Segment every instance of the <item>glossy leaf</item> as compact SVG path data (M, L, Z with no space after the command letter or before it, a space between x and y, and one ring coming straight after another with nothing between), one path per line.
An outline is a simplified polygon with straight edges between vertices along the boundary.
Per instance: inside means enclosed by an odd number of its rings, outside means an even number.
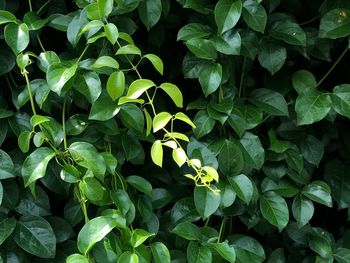
M299 227L302 227L308 223L311 219L314 213L314 207L313 202L301 196L296 196L294 199L292 206L292 210L294 218L297 220Z
M218 29L219 33L223 33L228 30L234 27L238 21L241 15L242 7L242 2L239 0L232 1L226 0L221 0L216 3L214 12L215 14L215 20L218 27Z
M150 233L142 229L134 229L132 232L130 242L131 246L135 248L139 246L146 241L149 237L154 236L154 233Z
M128 176L125 180L135 188L140 191L146 194L150 194L152 190L152 185L145 179L139 176Z
M302 194L314 201L330 207L332 206L332 199L330 193L331 191L329 187L325 182L321 181L314 181L303 188Z
M46 79L51 90L59 94L60 95L65 85L66 84L67 84L69 80L73 78L76 72L77 68L77 64L67 65L63 63L56 63L52 64L48 67L47 72Z
M196 209L202 218L202 219L206 219L216 211L220 204L220 195L214 193L210 190L205 187L196 187L194 193L194 197L195 205Z
M349 19L350 11L347 9L341 8L337 8L332 10L331 10L324 15L321 19L319 29L319 36L323 38L327 38L336 39L342 37L348 36L350 33L349 27L350 21L350 17Z
M211 41L204 39L191 39L187 41L186 40L186 44L189 49L196 57L209 60L216 59L217 55L216 49L215 48Z
M288 116L288 110L287 103L283 96L279 93L268 89L256 89L250 94L250 98L252 102L253 103L258 107L267 113L271 115L282 116Z
M131 99L135 99L139 98L142 94L155 85L153 81L146 79L138 79L140 80L136 80L130 84L127 94L127 97Z
M152 63L152 64L157 71L162 75L163 75L164 67L163 62L157 55L153 54L148 54L143 57L147 59Z
M168 249L163 243L159 242L156 242L151 244L151 249L153 257L155 263L170 263L170 254Z
M166 112L160 112L162 113L158 113L153 119L153 132L156 132L160 130L165 127L172 118L172 115L170 113Z
M229 182L233 188L238 197L246 203L249 204L253 196L253 190L254 190L252 181L245 175L243 174L239 174L241 175L236 175L228 178Z
M266 68L271 74L272 75L274 74L281 69L285 62L287 56L286 49L285 47L275 44L271 42L267 42L262 45L258 55L258 59L262 67Z
M157 165L161 167L162 167L163 161L163 149L162 144L160 140L156 140L152 145L151 150L151 157L153 162Z
M146 26L147 30L149 30L157 23L161 16L162 10L162 4L160 0L145 0L140 3L140 4L138 8L139 15L141 20L144 24Z
M168 96L172 99L176 106L182 108L183 106L183 98L182 94L180 90L176 85L169 83L164 83L159 86L160 90L161 89L165 92L166 92Z
M6 25L4 31L5 40L7 44L12 50L16 55L24 50L25 50L29 43L29 30L27 25L23 23L21 24L9 23L11 24Z
M236 255L234 247L229 245L227 242L222 242L224 243L218 243L214 245L214 249L220 254L220 256L229 262L234 263L236 262Z
M200 83L205 96L207 96L217 90L220 85L222 77L222 68L220 64L218 63L206 63L202 65L202 66L199 73L199 81Z
M349 118L350 118L350 85L346 84L342 84L342 85L337 86L333 89L333 93L331 95L332 105L334 110L338 113Z
M0 10L0 25L3 24L11 22L16 22L16 17L11 13L5 10Z

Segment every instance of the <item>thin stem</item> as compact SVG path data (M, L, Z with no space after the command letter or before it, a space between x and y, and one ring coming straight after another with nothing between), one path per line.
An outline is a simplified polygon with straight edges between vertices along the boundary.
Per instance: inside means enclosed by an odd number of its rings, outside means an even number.
M218 238L217 243L219 243L222 237L224 228L227 220L227 217L225 216L222 221L221 224L219 232L219 234Z
M79 57L77 61L78 64L80 61L81 60L88 49L90 45L89 43L84 49L80 56Z
M313 22L320 18L320 16L316 16L306 21L299 24L301 26L303 26Z
M36 32L36 35L39 45L43 52L47 52L46 51L39 36Z
M16 88L18 87L17 83L15 81L11 72L9 74L11 80Z
M244 83L245 72L243 71L245 71L246 61L246 57L244 57L243 60L241 72L240 81L238 96L239 97L241 97L243 87Z
M34 115L37 115L34 102L33 96L31 91L30 82L28 77L28 73L24 70L23 74L25 78L26 82L27 86L26 84L28 92L31 105L32 111Z
M33 10L31 0L28 0L29 8L32 13Z
M38 10L37 12L39 15L41 11L42 13L42 10L53 0L49 0L43 4Z
M322 83L329 75L334 69L342 59L344 57L348 50L348 48L347 46L338 58L331 67L321 79L317 84L316 87L319 87Z
M62 122L63 136L64 150L67 150L68 146L67 148L67 142L66 129L65 120L66 116L65 118L66 110L67 98L65 95L64 99L62 111Z
M209 223L211 217L209 216L206 220L204 226L205 227L207 227Z
M81 205L82 211L84 216L85 222L86 225L89 221L87 210L86 204L86 200L84 195L81 191L78 184L77 186L76 184L77 193L79 201Z

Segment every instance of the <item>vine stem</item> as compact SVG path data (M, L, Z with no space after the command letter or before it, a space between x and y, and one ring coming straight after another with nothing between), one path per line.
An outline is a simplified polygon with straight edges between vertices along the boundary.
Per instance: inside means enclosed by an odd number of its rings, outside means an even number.
M79 57L77 61L78 64L80 61L81 60L88 49L90 45L89 43L84 49L80 56Z
M39 36L36 32L36 35L39 45L43 52L47 52L46 51Z
M77 193L79 201L81 205L82 210L84 217L85 223L86 225L89 221L88 213L87 212L86 201L85 197L81 191L78 184L77 186L76 184Z
M49 0L43 4L38 10L37 13L40 14L40 12L53 0Z
M223 232L227 219L227 217L225 216L222 221L220 227L219 234L218 238L217 243L220 243L221 237L222 239Z
M66 106L67 102L67 98L65 95L64 99L62 111L62 122L63 136L64 150L67 150L68 146L67 148L67 142L66 129L65 122L66 116L65 118L66 112Z
M241 72L240 81L238 96L239 97L241 97L243 87L244 81L245 72L244 72L246 64L246 57L244 57L243 60Z
M334 69L343 58L347 52L348 51L348 47L347 46L338 58L331 67L321 79L317 84L316 87L319 87L323 82L329 75Z
M32 13L33 10L31 0L28 0L29 8Z
M25 78L26 82L27 86L26 84L28 92L31 106L33 114L36 115L37 115L34 102L33 96L31 91L30 82L28 76L28 72L25 70L23 70L23 74Z

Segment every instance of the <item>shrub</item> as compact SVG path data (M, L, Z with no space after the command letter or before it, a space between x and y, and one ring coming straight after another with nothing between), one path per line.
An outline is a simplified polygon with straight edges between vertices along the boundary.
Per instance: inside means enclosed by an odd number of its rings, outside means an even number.
M348 119L350 115L350 87L348 54L350 29L350 3L344 0L325 1L241 0L80 0L72 1L54 0L0 0L0 123L0 262L112 262L188 262L192 263L219 262L259 263L300 262L350 262L350 185Z

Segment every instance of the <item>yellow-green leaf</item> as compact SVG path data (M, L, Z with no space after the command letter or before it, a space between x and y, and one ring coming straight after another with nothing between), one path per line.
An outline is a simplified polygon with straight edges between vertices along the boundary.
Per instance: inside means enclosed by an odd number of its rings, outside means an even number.
M183 97L181 92L177 86L173 84L169 83L164 83L160 85L159 88L166 92L171 99L172 99L176 106L182 108L183 106Z
M182 148L176 148L178 149L174 149L172 153L172 156L174 160L180 168L186 161L187 159L187 156L185 152Z
M177 113L176 112L174 119L177 119L182 121L188 124L193 128L196 128L195 124L194 124L188 116L181 112Z
M153 144L151 148L151 157L153 162L157 165L161 167L162 167L163 157L163 151L162 144L160 140L156 140Z
M166 112L161 112L154 117L153 122L153 132L156 132L161 129L165 127L170 120L171 120L172 116L170 113Z
M150 88L156 85L155 84L153 81L146 79L138 79L131 83L128 90L127 97L131 99L136 99L139 97L146 91Z

